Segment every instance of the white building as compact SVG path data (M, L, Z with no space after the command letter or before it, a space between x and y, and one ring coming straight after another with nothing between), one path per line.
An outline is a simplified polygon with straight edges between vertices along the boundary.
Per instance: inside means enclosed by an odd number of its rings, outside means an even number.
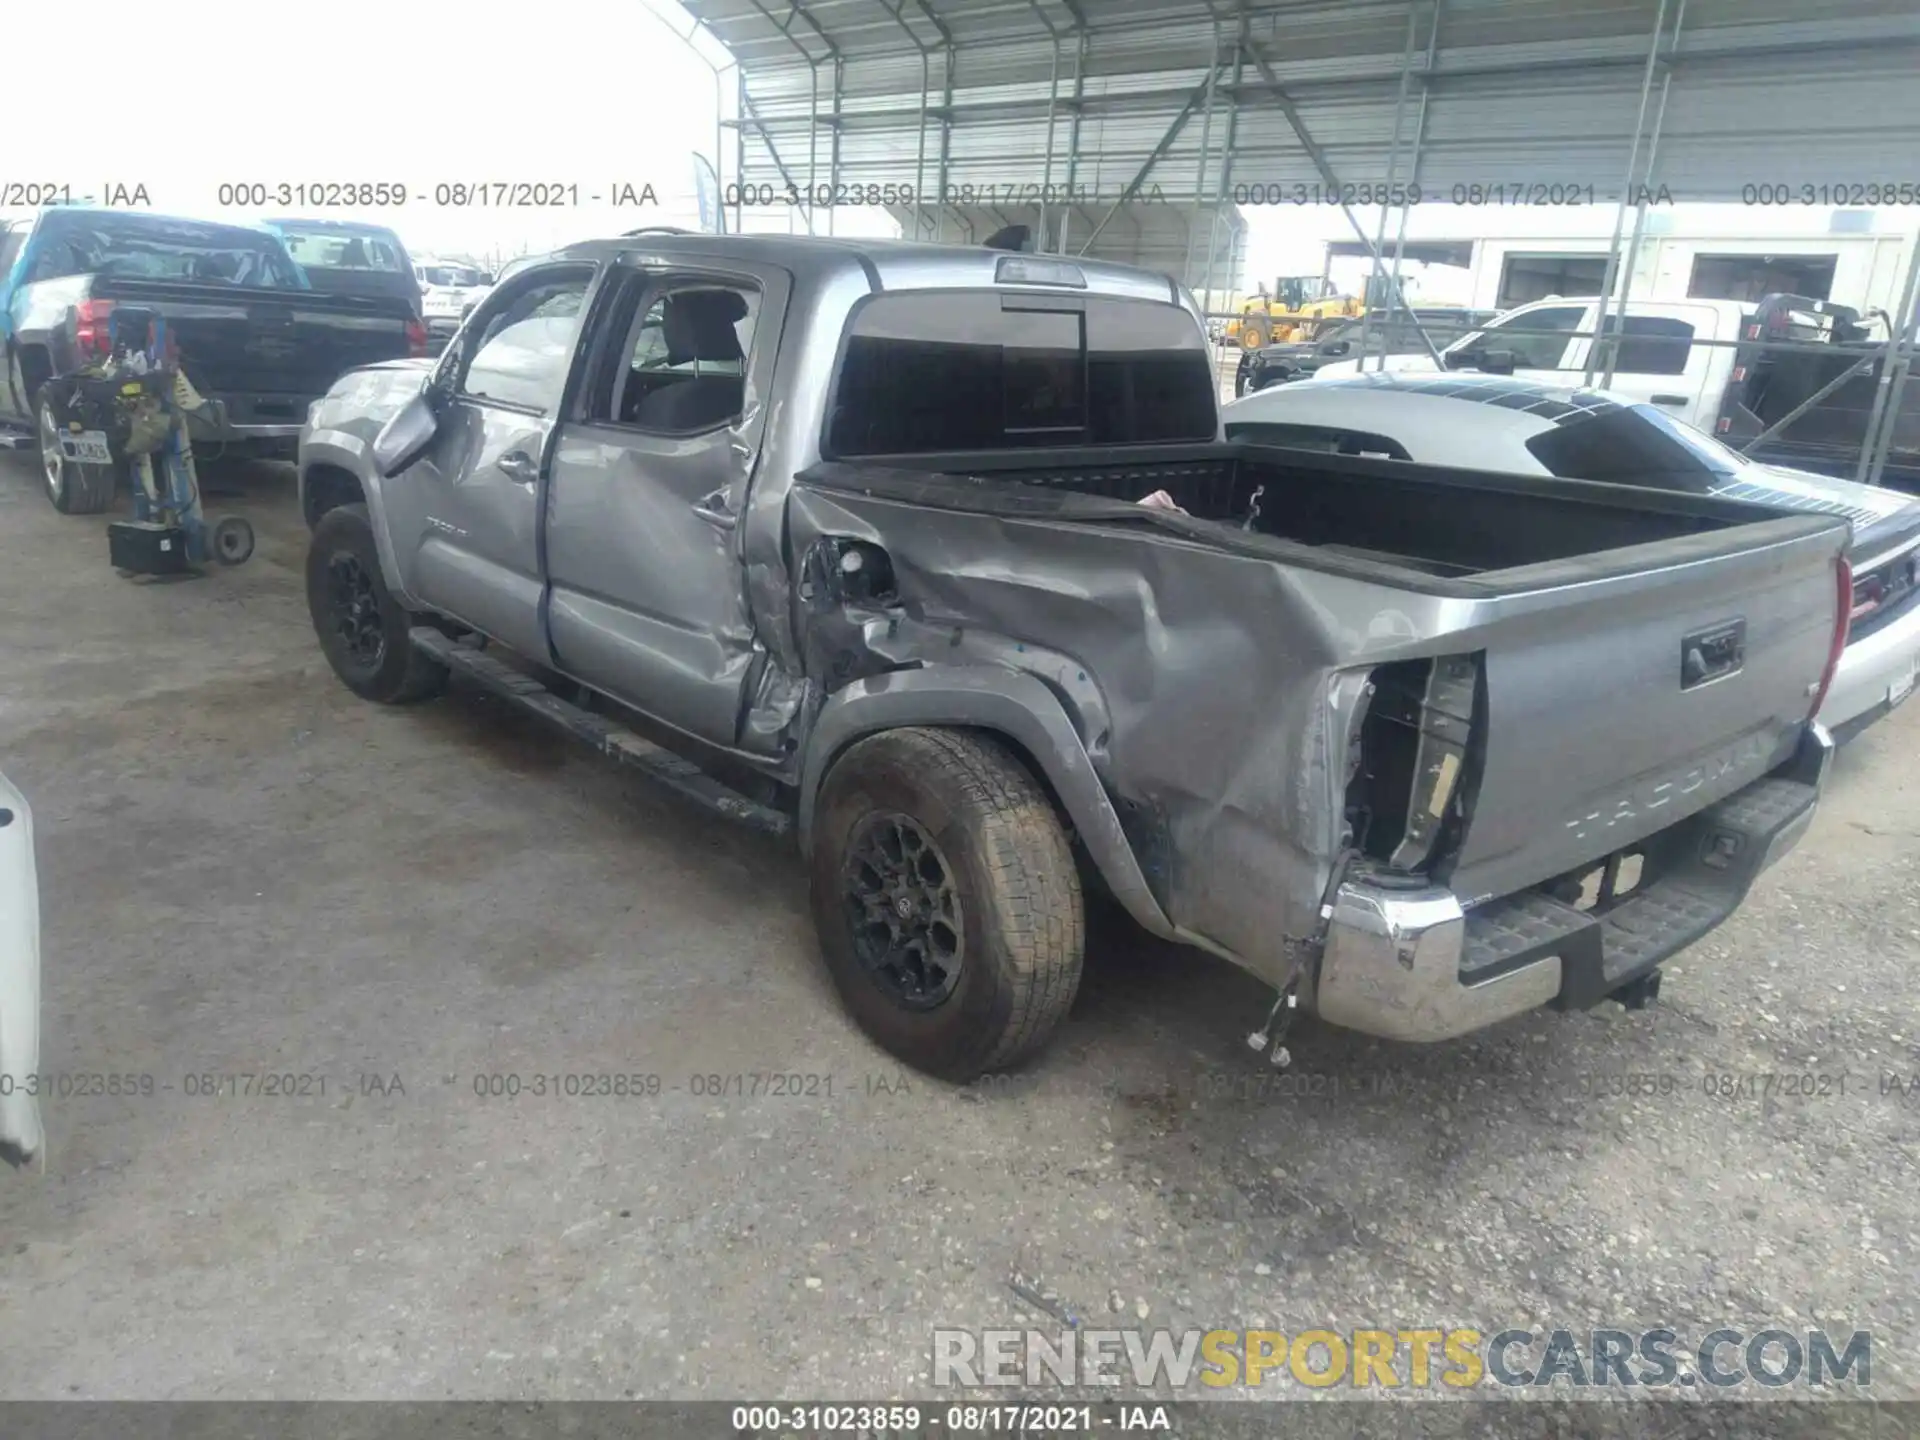
M1631 294L1646 298L1751 298L1784 291L1828 299L1863 310L1895 311L1920 230L1920 210L1911 207L1875 210L1805 206L1689 204L1650 208L1631 274ZM1409 225L1404 272L1417 299L1499 310L1551 294L1578 296L1600 294L1613 235L1615 207L1479 207L1431 205L1416 208ZM1337 227L1319 220L1332 277L1344 288L1355 290L1371 267L1364 248L1335 216ZM1629 213L1620 244L1625 251L1634 219ZM1250 250L1258 267L1260 234L1256 227ZM1261 277L1257 267L1246 276L1248 288ZM1395 231L1387 228L1389 259Z

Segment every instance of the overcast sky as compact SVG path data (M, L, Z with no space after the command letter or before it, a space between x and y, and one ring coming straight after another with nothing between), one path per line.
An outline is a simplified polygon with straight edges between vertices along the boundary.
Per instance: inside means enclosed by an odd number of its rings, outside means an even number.
M84 0L84 5L16 4L7 6L8 111L30 120L0 133L0 182L67 183L76 197L144 183L154 209L209 218L253 218L289 207L222 206L222 183L400 182L409 199L397 209L291 209L392 224L415 253L465 253L496 258L650 224L695 224L694 153L715 150L714 71L674 33L686 20L673 0L542 0L538 6L491 7L450 0L411 0L289 8L263 0L172 0L161 20L149 0ZM1321 270L1323 242L1353 235L1336 209L1289 207L1249 211L1248 281ZM1613 225L1613 207L1467 211L1429 204L1415 209L1412 236L1606 235ZM436 187L477 182L556 182L577 187L579 203L544 209L439 206ZM1822 233L1825 211L1686 206L1676 220L1727 234ZM885 214L841 212L839 233L891 233ZM623 185L638 196L651 184L659 205L634 210L610 203ZM1437 274L1422 289L1443 300L1448 282ZM762 210L753 229L780 224L783 217ZM1881 220L1911 231L1917 221L1883 214ZM1371 236L1378 212L1358 212ZM902 154L902 178L912 178L912 155Z

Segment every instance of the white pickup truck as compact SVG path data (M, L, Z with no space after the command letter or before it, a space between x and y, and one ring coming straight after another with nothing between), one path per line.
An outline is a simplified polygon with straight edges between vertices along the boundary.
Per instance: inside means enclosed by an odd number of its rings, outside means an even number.
M1648 404L1712 434L1736 364L1734 349L1700 342L1737 341L1752 306L1739 301L1707 299L1667 301L1629 299L1609 392L1627 401ZM1550 297L1506 311L1481 329L1447 346L1448 368L1487 369L1543 384L1566 386L1584 375L1595 336L1603 332L1598 298ZM1418 353L1386 357L1384 369L1416 373L1438 369L1431 357ZM1313 379L1332 379L1361 372L1360 362L1349 361L1320 366ZM1496 357L1493 365L1471 363L1475 357ZM1368 359L1366 370L1382 369L1379 359ZM1619 320L1611 313L1605 326L1608 334Z

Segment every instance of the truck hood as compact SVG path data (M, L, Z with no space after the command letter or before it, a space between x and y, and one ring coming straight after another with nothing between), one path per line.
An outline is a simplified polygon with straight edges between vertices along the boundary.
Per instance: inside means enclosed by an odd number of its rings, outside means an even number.
M31 815L24 797L0 774L0 1157L18 1165L41 1151L44 1138L31 1078L39 1072L40 976L38 899Z

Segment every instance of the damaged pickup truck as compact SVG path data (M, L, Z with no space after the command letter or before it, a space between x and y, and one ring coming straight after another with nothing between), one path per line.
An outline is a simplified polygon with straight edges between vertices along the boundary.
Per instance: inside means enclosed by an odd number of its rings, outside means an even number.
M1538 1007L1650 1000L1662 961L1721 922L1811 820L1831 745L1813 717L1847 634L1845 521L1774 513L1710 497L1282 449L1220 439L1213 368L1193 301L1162 276L1093 262L897 243L699 235L583 243L519 272L489 295L436 364L397 362L348 374L314 410L300 444L311 619L338 677L376 702L420 700L460 671L735 818L798 832L825 959L848 1007L879 1044L927 1072L961 1081L1037 1052L1066 1013L1082 974L1083 885L1098 885L1151 933L1225 956L1273 985L1273 1019L1305 1009L1332 1023L1399 1040L1442 1040Z

